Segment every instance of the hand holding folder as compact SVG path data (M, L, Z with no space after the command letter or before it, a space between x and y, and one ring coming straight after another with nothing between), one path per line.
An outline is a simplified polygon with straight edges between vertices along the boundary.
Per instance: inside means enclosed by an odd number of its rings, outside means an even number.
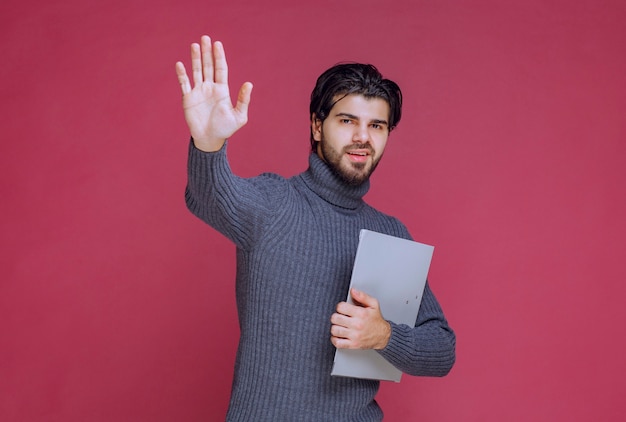
M362 229L356 255L350 287L366 293L378 300L383 318L398 324L404 324L414 327L429 269L434 247L416 242ZM400 381L402 373L374 350L337 349L331 375L382 380ZM355 304L349 292L347 302Z
M383 318L378 300L362 291L352 288L350 292L352 299L355 303L340 302L336 308L336 313L331 316L331 341L337 348L362 349L375 349L379 350L385 348L391 335L391 328L389 322Z

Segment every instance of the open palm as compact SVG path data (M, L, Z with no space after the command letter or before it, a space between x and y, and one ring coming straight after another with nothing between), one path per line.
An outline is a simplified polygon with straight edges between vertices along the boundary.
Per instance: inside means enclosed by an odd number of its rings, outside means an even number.
M228 70L223 45L219 42L215 42L212 46L211 39L207 36L202 36L200 45L194 43L191 47L192 76L194 85L192 89L184 64L180 62L176 62L176 71L183 95L183 107L185 119L196 147L206 151L215 151L220 149L227 138L231 136L247 122L247 116L252 88L252 84L248 82L244 83L239 92L236 104L233 108L228 83Z

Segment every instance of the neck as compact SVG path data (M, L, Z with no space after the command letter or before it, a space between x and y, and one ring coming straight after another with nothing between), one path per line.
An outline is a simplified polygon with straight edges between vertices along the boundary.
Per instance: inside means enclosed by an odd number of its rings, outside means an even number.
M352 186L346 183L332 171L323 158L312 152L309 157L309 169L301 175L305 183L313 192L326 201L341 208L350 209L355 209L364 203L363 196L368 192L370 184L369 180L357 186Z

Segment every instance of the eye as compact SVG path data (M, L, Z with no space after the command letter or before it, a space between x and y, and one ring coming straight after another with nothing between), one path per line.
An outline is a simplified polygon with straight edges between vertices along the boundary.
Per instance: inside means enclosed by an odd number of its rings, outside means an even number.
M341 123L346 124L350 124L352 121L349 119L341 119Z

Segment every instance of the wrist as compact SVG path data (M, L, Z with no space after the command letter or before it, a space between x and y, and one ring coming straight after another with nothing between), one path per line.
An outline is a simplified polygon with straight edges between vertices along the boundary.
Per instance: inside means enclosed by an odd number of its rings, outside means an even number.
M223 146L227 139L196 138L192 136L192 140L196 148L204 152L215 152L220 150Z
M377 350L381 350L386 348L389 343L391 336L392 328L391 330L391 325L387 320L383 320L384 324L382 326L383 328L382 333L381 340L375 349Z

